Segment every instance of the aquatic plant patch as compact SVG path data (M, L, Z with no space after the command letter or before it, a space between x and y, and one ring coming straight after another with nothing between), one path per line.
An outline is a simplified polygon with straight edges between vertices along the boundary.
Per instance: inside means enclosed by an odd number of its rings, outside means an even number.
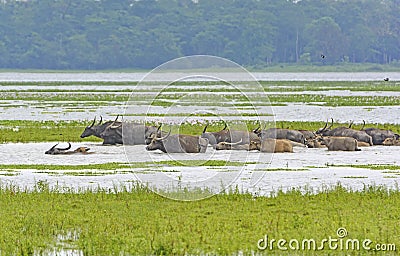
M201 160L170 160L166 161L152 161L142 162L128 163L114 162L98 164L71 165L59 164L0 164L0 171L7 170L11 171L28 169L33 170L47 171L60 170L67 170L65 171L74 170L78 171L81 170L106 170L110 171L113 170L137 168L145 168L159 166L208 166L212 167L229 166L242 166L250 164L256 164L256 162L240 162L236 161L216 160L209 160L205 161Z
M381 164L369 164L365 165L361 164L357 165L353 164L347 165L343 165L329 164L326 166L335 167L345 167L358 168L374 170L400 170L400 166L395 165Z

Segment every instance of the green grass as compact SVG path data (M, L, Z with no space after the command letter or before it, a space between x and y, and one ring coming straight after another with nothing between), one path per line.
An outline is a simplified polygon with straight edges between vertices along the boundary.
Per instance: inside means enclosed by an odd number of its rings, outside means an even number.
M126 163L109 162L111 163L96 164L74 165L63 165L41 164L0 164L0 170L6 169L17 170L31 169L36 170L115 170L125 168L131 168L131 164ZM147 163L143 162L144 163L135 163L134 167L138 168L147 166Z
M102 140L93 136L82 139L80 137L86 126L90 124L90 122L78 121L42 121L16 120L18 121L10 120L0 120L0 143L14 142L34 142L57 141L65 141L76 142L89 141L98 142Z
M326 166L339 167L345 167L358 168L374 170L400 170L400 166L395 165L381 164L365 164L367 165L359 164L341 165L332 165L330 164Z
M305 254L323 255L332 254L346 254L365 255L369 253L362 249L358 251L329 250L327 245L323 251L304 250L294 251L280 251L275 244L274 250L260 251L257 247L258 241L268 235L269 239L301 240L313 238L317 241L338 237L336 233L339 228L345 228L348 232L346 239L370 239L373 243L392 244L399 248L400 222L400 192L387 190L381 187L366 187L362 192L350 192L339 186L316 194L304 193L294 190L285 193L277 191L272 197L254 197L249 194L239 194L235 190L203 200L191 202L176 201L161 197L142 186L138 185L118 191L99 190L95 192L89 189L82 190L78 193L62 188L49 189L45 182L38 182L34 190L30 192L10 186L0 188L0 250L2 255L20 255L47 254L55 248L81 250L84 255L182 255L186 254L235 255L241 252L245 254L257 253L282 255ZM396 255L397 251L385 255Z

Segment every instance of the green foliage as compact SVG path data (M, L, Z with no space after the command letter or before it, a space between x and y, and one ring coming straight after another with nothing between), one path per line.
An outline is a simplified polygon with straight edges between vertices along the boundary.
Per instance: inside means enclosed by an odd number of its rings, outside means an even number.
M308 0L296 1L259 1L255 0L239 1L221 0L217 2L206 0L194 1L190 0L176 1L163 0L133 1L90 1L76 2L68 0L55 1L51 0L27 1L7 0L0 3L0 15L2 19L0 26L0 55L0 68L29 69L117 69L126 68L149 69L176 57L199 54L206 54L225 57L247 67L262 68L275 63L293 63L314 64L321 66L329 64L363 63L367 62L384 64L397 63L400 59L399 42L400 38L397 15L400 11L397 0L380 1L371 0L343 1L334 1L324 0L316 2ZM324 54L327 58L321 59L320 54Z
M381 187L366 187L360 192L350 192L339 186L314 194L309 192L303 193L298 190L292 190L287 192L277 191L270 197L254 197L249 194L240 194L234 189L201 201L188 202L176 201L161 197L139 184L115 190L90 189L82 190L77 193L64 188L50 188L45 181L39 181L31 192L11 186L0 188L0 246L2 254L47 254L55 249L58 251L72 249L80 250L86 255L117 255L121 254L138 255L171 255L196 254L229 255L236 254L240 251L246 254L257 253L292 254L299 251L281 251L276 248L272 251L258 251L257 241L267 235L272 239L297 239L312 238L318 241L331 237L337 238L336 231L343 226L348 232L347 238L363 240L367 238L376 243L392 243L399 247L398 233L400 232L398 222L400 215L400 191L390 191ZM322 251L301 251L319 255L336 254L337 251L326 248ZM365 250L347 252L361 254L368 254Z
M80 135L88 124L81 121L34 121L24 120L20 121L8 120L0 120L0 143L13 142L31 142L54 141L68 141L72 142L89 141L103 141L93 136L84 139L80 139Z

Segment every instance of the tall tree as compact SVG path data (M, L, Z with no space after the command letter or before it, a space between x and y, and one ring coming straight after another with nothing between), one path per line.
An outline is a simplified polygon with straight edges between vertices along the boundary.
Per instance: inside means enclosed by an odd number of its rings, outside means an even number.
M312 61L317 61L319 60L324 63L332 64L336 62L340 61L346 51L344 50L346 46L345 40L340 28L338 24L330 17L325 16L321 18L314 20L306 26L305 31L309 38L309 42L306 47L311 54Z

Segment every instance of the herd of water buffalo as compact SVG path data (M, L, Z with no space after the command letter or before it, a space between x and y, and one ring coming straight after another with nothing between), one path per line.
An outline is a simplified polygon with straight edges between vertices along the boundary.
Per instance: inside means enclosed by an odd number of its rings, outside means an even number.
M96 116L90 126L86 127L80 137L96 136L104 140L102 144L117 145L115 144L136 145L142 144L147 145L145 150L160 150L166 153L205 153L209 144L216 150L256 150L268 153L293 152L293 147L300 146L300 147L319 148L325 147L331 151L360 151L359 147L378 145L391 145L400 146L400 135L389 130L374 128L368 128L364 129L365 123L361 129L357 130L352 128L352 122L348 127L340 126L332 129L333 123L333 118L330 126L328 120L324 127L316 131L284 129L278 128L261 129L260 126L253 131L237 130L227 129L227 125L221 130L217 132L207 132L207 124L200 135L171 134L171 129L169 132L161 131L160 127L143 125L145 124L118 121L118 117L113 121L102 122L102 117L96 125ZM44 153L49 154L72 154L79 153L88 154L89 148L85 147L80 147L70 152L71 145L69 142L67 148L57 148L58 143Z

